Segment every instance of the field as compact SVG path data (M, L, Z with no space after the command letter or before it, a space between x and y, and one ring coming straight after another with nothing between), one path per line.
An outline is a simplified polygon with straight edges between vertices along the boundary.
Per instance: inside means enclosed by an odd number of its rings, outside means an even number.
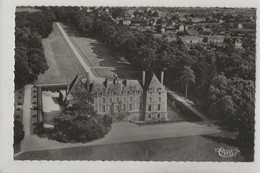
M64 38L61 37L61 35L58 30L56 25L54 23L54 30L50 35L50 36L42 41L44 48L45 57L46 57L49 68L45 73L45 74L40 75L37 82L39 84L61 83L67 82L67 75L69 75L70 80L76 76L74 75L81 74L81 72L83 72L82 68L78 62L79 61L75 61L75 58L67 44Z
M237 148L231 144L227 144L225 141L228 139L232 141L233 139L227 138L221 134L216 135L194 136L163 139L124 143L118 144L102 145L85 147L81 147L60 149L40 151L28 152L20 155L15 158L17 160L27 160L28 158L31 160L118 160L116 161L124 160L147 161L151 160L154 161L221 161L223 162L232 161L236 162L245 161L244 157L242 156L243 150L234 157L224 158L219 156L215 149L216 148L224 147L225 148Z
M129 64L124 58L120 56L116 56L112 50L104 43L100 42L98 39L94 38L85 37L81 35L80 34L73 26L61 24L61 25L66 32L70 38L71 41L74 45L88 66L91 67L91 70L95 76L102 77L112 79L115 73L121 78L136 79L137 75L136 72L131 69Z
M88 66L90 66L91 70L96 77L102 77L112 79L114 74L118 74L119 78L123 78L134 79L137 77L136 72L132 71L130 67L128 62L125 61L123 57L114 56L113 52L103 43L100 42L96 39L83 37L71 26L61 24L61 25L67 33L71 41ZM62 36L56 24L53 25L54 30L49 36L48 38L43 39L44 52L46 57L49 68L45 73L40 75L37 82L39 84L66 83L67 81L67 75L69 75L70 81L75 75L80 74L85 75L85 72L81 65L73 53L66 41Z

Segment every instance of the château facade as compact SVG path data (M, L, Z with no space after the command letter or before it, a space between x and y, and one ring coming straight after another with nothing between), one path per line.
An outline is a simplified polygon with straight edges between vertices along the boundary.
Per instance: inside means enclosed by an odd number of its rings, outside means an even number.
M167 120L167 92L163 83L164 72L161 72L161 81L153 74L150 78L146 80L146 75L143 71L142 81L125 79L121 80L118 79L117 75L115 75L113 80L111 81L107 79L100 80L94 79L96 80L91 79L87 73L86 77L81 78L77 76L74 79L68 87L66 94L61 96L64 101L70 106L77 100L77 96L81 96L86 98L87 103L91 104L94 110L99 114L103 114L118 115L119 113L127 115L129 121L141 121L148 122L159 121L163 121Z

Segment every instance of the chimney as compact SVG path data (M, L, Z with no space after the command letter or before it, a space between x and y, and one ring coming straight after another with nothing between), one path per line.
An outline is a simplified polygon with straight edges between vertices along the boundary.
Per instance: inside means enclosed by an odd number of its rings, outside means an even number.
M142 84L144 87L145 83L145 71L143 71L142 74Z
M89 91L90 79L89 73L87 71L86 76L86 80L85 87L87 91Z
M125 78L122 83L126 86L125 87L127 86L127 78Z
M161 71L161 84L163 85L164 72L165 71Z
M66 96L68 94L70 85L69 82L69 77L67 73L67 83Z
M114 74L114 77L113 84L118 84L118 78L117 74Z
M103 83L106 88L107 88L108 81L107 77Z

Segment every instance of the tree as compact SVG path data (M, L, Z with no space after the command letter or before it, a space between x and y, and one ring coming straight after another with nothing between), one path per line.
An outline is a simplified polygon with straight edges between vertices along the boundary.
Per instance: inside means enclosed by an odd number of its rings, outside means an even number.
M192 70L189 66L184 66L184 71L182 71L182 76L181 74L180 80L183 86L184 84L185 86L185 95L187 99L188 94L187 96L187 91L189 83L191 82L195 83L195 76Z

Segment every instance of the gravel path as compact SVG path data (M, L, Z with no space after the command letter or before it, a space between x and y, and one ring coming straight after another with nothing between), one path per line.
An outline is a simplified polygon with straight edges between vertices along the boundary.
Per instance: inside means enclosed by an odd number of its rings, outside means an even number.
M50 140L46 138L41 138L35 135L30 136L28 132L25 138L25 142L22 143L21 151L16 155L18 155L24 152L31 151L36 151L54 149L67 148L85 146L90 146L111 144L120 143L149 140L154 139L158 139L171 138L185 136L190 136L206 134L218 133L221 131L215 126L209 126L206 124L200 124L186 122L170 123L166 124L148 125L139 126L135 124L128 122L120 122L112 124L112 128L110 132L103 138L87 143L64 143L58 142L54 140Z

